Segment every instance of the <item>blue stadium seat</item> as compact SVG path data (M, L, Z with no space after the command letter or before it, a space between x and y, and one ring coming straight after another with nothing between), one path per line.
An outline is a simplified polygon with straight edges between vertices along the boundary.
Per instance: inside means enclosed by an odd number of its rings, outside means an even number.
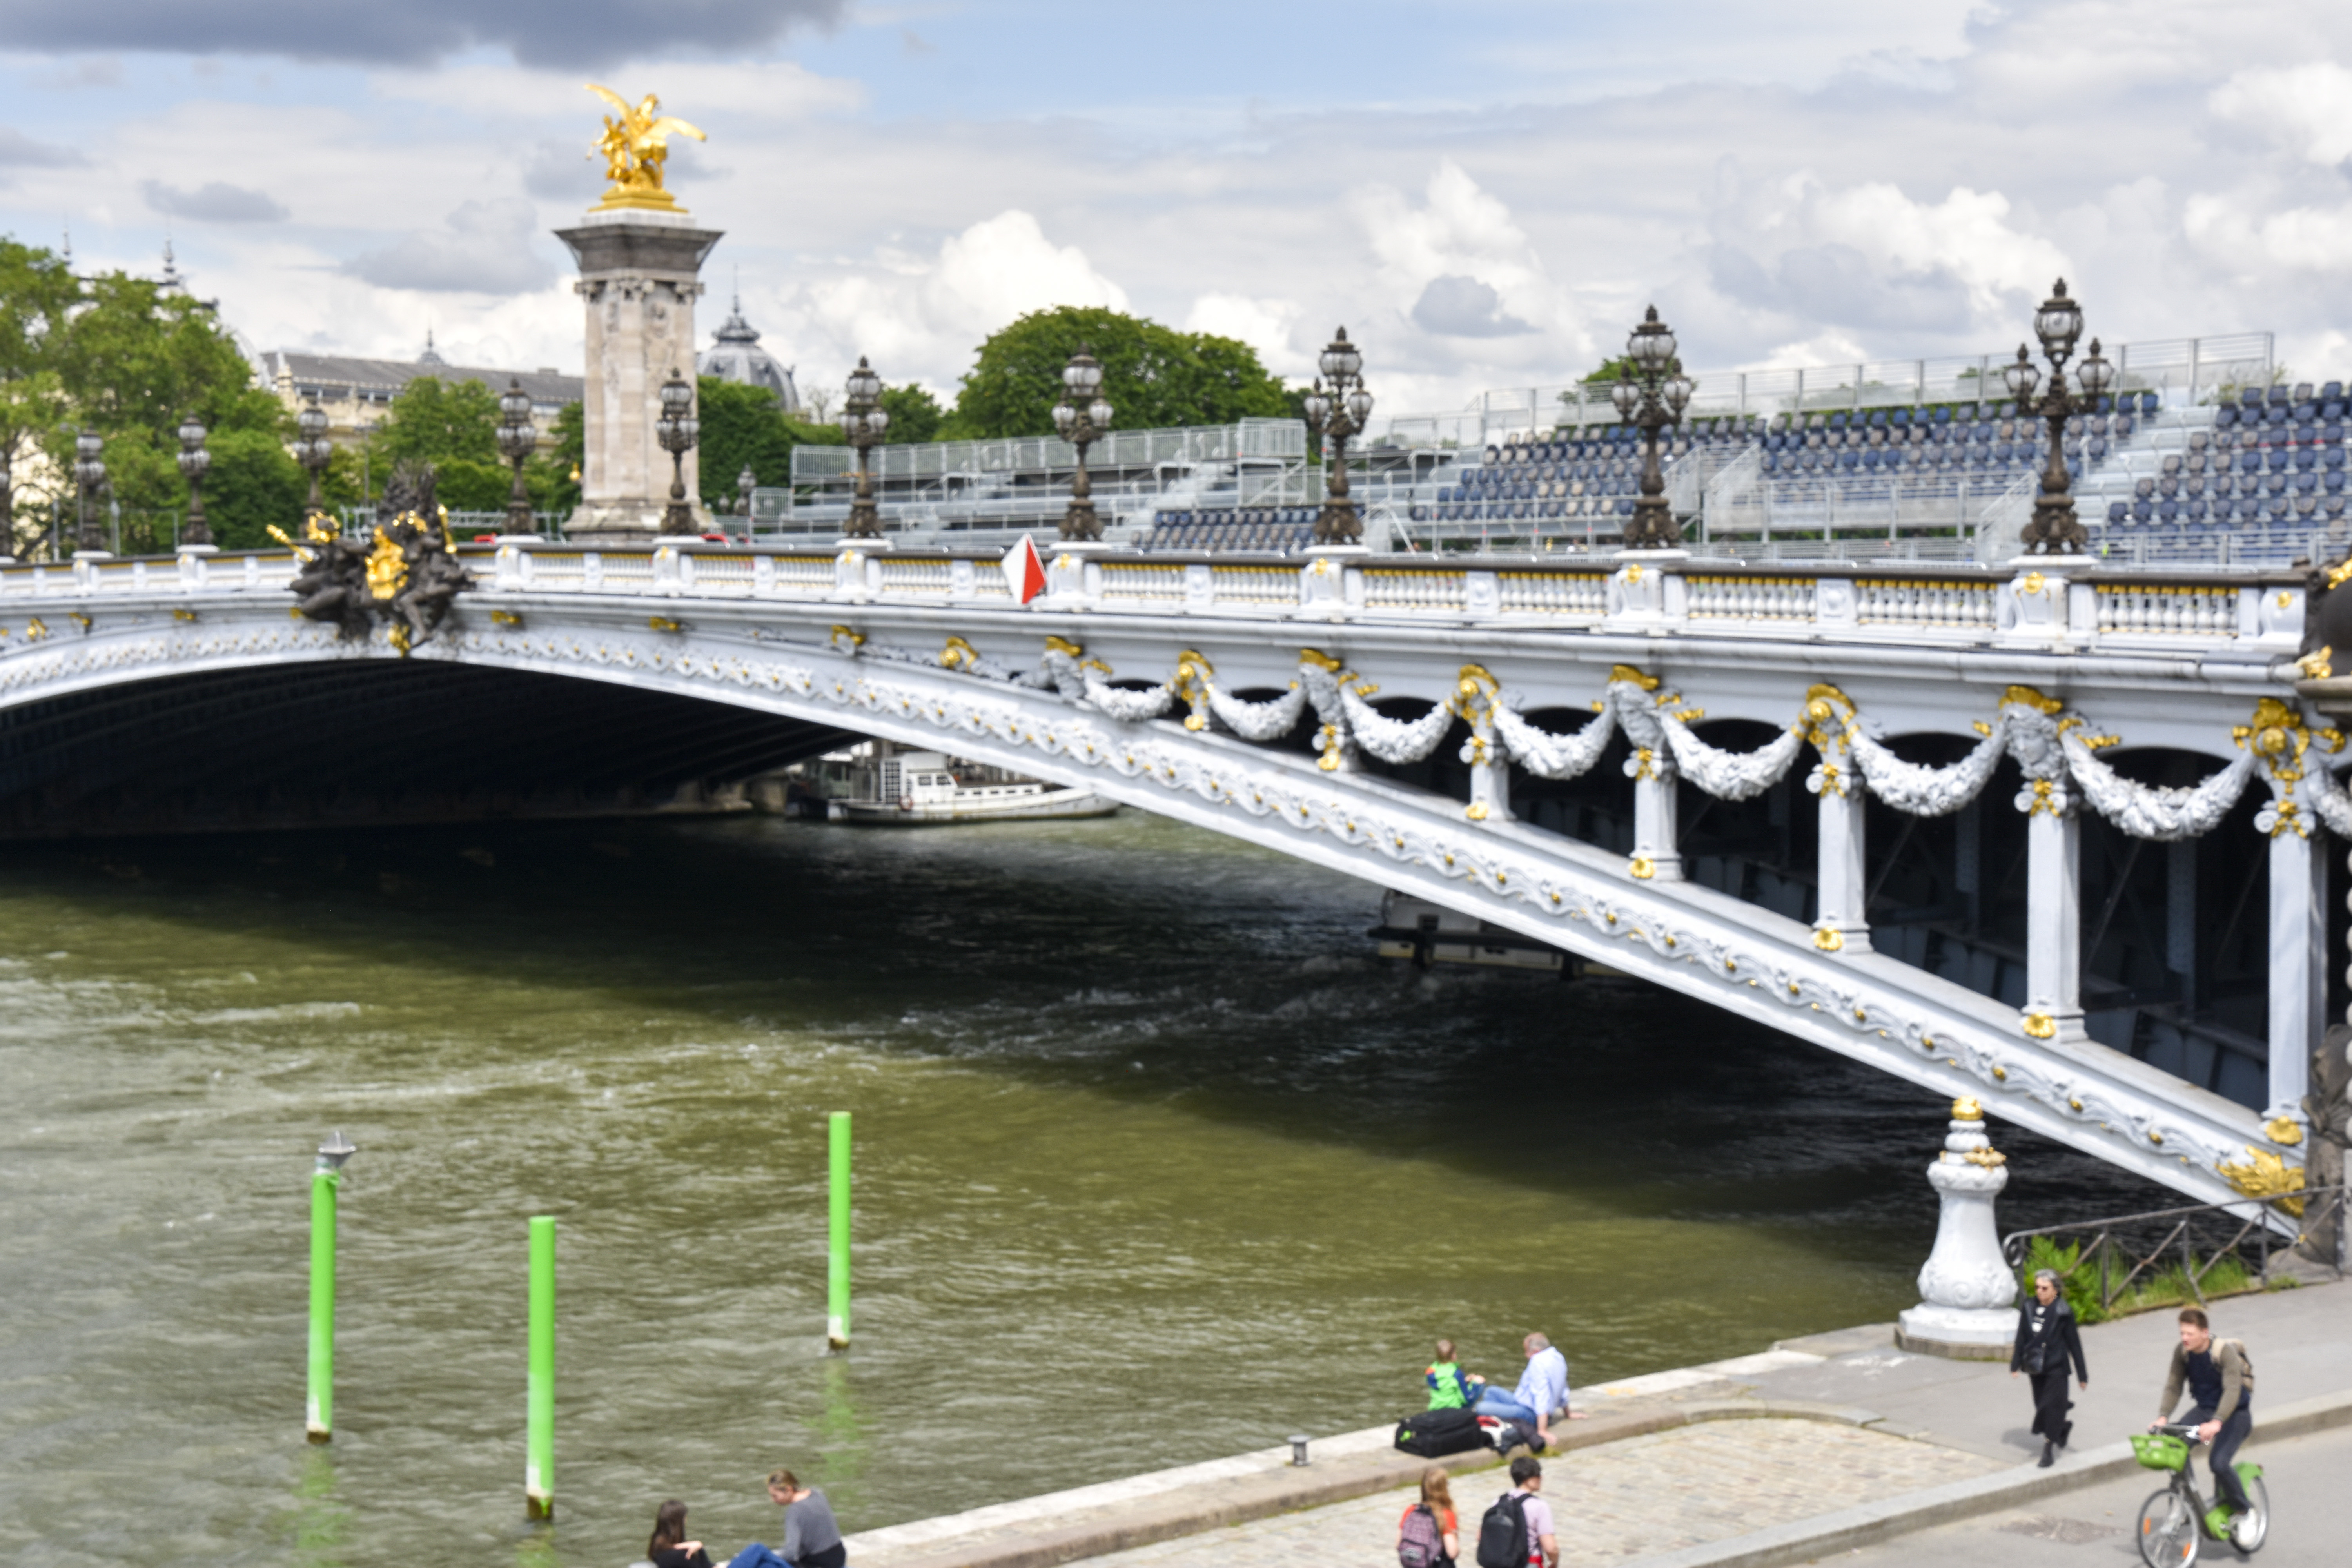
M2167 498L2157 504L2156 514L2161 523L2171 524L2179 520L2180 513L2179 502Z
M2118 500L2110 503L2107 517L2111 523L2122 524L2129 520L2129 509L2125 502Z
M2182 503L2182 514L2191 525L2202 526L2206 521L2209 514L2208 503L2201 500L2191 499Z
M2142 524L2149 522L2154 515L2154 508L2150 501L2145 499L2141 499L2134 503L2131 510L2134 520Z

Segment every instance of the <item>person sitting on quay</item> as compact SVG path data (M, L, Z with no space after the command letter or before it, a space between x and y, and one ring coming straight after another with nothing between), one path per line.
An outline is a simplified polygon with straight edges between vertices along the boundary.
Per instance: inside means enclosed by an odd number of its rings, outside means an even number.
M1512 1394L1504 1395L1490 1384L1484 1386L1472 1405L1475 1414L1515 1421L1530 1427L1547 1447L1550 1442L1549 1425L1552 1420L1583 1418L1570 1409L1570 1394L1566 1360L1542 1332L1530 1332L1523 1342L1528 1365Z
M1464 1373L1456 1360L1456 1347L1450 1339L1440 1339L1435 1344L1435 1362L1425 1370L1424 1380L1430 1391L1427 1408L1431 1410L1467 1408L1477 1397L1482 1381Z
M790 1468L778 1468L768 1477L767 1485L770 1499L785 1510L781 1551L755 1542L733 1558L728 1568L845 1568L845 1547L829 1502L821 1489L802 1487Z
M663 1501L657 1508L656 1519L646 1552L654 1568L712 1568L712 1563L701 1542L687 1538L687 1509L682 1500L673 1499Z

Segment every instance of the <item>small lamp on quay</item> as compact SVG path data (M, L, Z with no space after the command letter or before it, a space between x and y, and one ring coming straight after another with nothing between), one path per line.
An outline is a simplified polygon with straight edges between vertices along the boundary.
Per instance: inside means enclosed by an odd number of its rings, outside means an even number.
M499 449L512 466L513 475L504 531L513 536L535 532L530 500L524 478L525 463L537 448L538 432L531 419L531 399L520 386L519 377L510 377L510 387L499 398L501 420L496 432Z
M853 539L879 541L883 536L874 499L869 467L869 450L880 442L889 425L889 414L879 405L882 381L862 355L857 366L845 380L845 402L839 423L856 457L856 487L844 537Z
M698 438L698 419L693 415L694 389L676 368L659 390L661 411L655 426L657 442L673 458L673 480L659 532L665 536L690 535L697 532L692 510L687 501L682 466L684 454L695 447Z
M1072 542L1099 541L1102 536L1100 520L1093 504L1086 455L1090 445L1109 429L1115 409L1099 395L1104 373L1087 345L1082 343L1064 371L1065 395L1052 411L1057 432L1075 447L1076 458L1070 500L1060 527L1060 539Z
M184 416L176 432L181 447L175 461L189 485L189 502L180 543L191 546L207 546L213 542L201 501L201 487L212 459L205 445L208 431L193 412Z

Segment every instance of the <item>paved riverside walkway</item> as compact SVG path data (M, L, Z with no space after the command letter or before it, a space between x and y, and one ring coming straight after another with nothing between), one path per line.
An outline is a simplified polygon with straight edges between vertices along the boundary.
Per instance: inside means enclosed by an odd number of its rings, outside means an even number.
M2018 1517L2069 1517L2066 1491L2078 1485L2152 1490L2109 1457L2064 1456L2052 1471L2034 1470L2028 1387L1999 1363L1954 1362L1895 1351L1889 1324L1794 1340L1754 1356L1578 1388L1577 1406L1595 1418L1554 1426L1565 1447L1545 1457L1546 1480L1569 1563L1769 1563L1839 1557L1890 1529L1915 1529L1943 1517L2001 1517L2031 1488L2055 1494L2026 1504ZM863 1533L849 1542L859 1568L1037 1568L1087 1558L1110 1568L1224 1568L1263 1561L1268 1568L1378 1568L1393 1550L1395 1522L1422 1462L1389 1450L1387 1427L1316 1440L1309 1467L1291 1469L1276 1450ZM2265 1412L2323 1395L2352 1395L2352 1285L2325 1284L2215 1302L2216 1332L2245 1339L2257 1373L2257 1443ZM2161 1310L2083 1331L2092 1387L2075 1397L2076 1449L2107 1449L2151 1418L2176 1332L2173 1311ZM1465 1534L1504 1483L1489 1454L1449 1459ZM1831 1520L1858 1508L1878 1522ZM1804 1547L1816 1524L1823 1549ZM1573 1352L1573 1324L1559 1338Z

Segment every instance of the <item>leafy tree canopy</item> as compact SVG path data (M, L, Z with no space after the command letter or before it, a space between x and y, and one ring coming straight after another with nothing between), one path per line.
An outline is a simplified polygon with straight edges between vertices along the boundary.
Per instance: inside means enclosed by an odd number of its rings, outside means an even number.
M758 487L784 487L790 484L792 449L798 445L839 445L843 439L837 426L803 424L789 418L770 389L713 377L698 377L699 489L706 506L723 510L735 497L741 470L749 467Z
M201 302L119 271L77 279L55 253L0 239L0 444L1 475L35 485L0 485L16 546L30 543L43 530L50 500L76 501L70 478L77 433L86 429L100 436L108 475L100 505L121 508L126 548L169 547L169 520L184 506L186 489L177 468L177 426L192 412L210 429L216 465L206 487L208 510L233 514L240 505L240 487L270 469L266 488L279 486L293 465L278 447L278 469L265 458L222 463L223 439L242 433L265 437L250 448L257 455L289 434L284 411L274 396L253 384L252 371L233 337ZM19 468L37 449L47 460L26 474Z
M497 394L478 379L452 384L433 376L418 376L395 395L375 437L375 451L389 463L404 460L422 461L441 468L461 461L499 466L501 462L496 434L500 418ZM442 501L457 510L456 501Z
M1099 308L1059 307L1024 315L980 345L973 368L965 375L953 410L937 434L941 438L982 438L1053 434L1052 408L1063 395L1062 371L1083 344L1105 369L1102 395L1114 405L1116 427L1129 429L1229 424L1245 416L1284 417L1293 412L1292 401L1249 346L1234 339L1177 331L1143 318Z
M890 418L887 437L893 442L922 443L936 440L949 415L928 390L913 383L901 387L886 387L877 399Z

